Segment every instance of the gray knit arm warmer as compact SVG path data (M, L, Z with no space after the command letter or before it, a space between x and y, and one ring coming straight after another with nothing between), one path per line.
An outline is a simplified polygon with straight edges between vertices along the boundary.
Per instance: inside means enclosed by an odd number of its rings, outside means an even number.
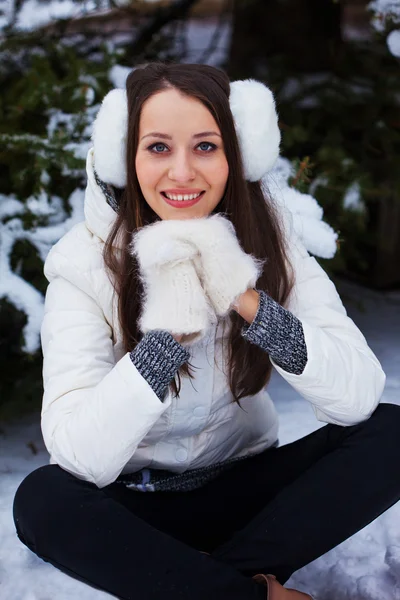
M130 358L137 369L150 385L160 400L163 401L168 387L178 370L184 363L188 361L190 354L186 349L177 342L169 332L162 330L154 330L146 333L136 347L130 354Z
M263 290L257 290L259 294L259 305L255 318L251 324L245 323L242 329L242 336L247 340L263 349L285 371L298 375L302 374L307 363L307 350L302 323L298 318L275 301Z

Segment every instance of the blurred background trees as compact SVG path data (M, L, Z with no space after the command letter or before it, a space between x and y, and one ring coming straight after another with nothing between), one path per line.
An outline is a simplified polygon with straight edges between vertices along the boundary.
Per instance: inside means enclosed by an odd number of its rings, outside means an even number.
M122 87L129 69L144 61L156 59L214 64L225 69L232 79L253 77L267 82L276 95L282 133L282 155L293 162L292 186L315 197L323 208L326 221L339 233L339 250L333 260L318 259L332 277L342 276L381 290L400 286L400 8L394 0L194 0L0 0L0 418L39 408L41 399L41 356L38 337L46 282L42 269L49 248L77 221L82 220L85 179L84 160L90 144L91 124L104 94L113 87Z
M333 270L367 285L382 288L400 285L400 129L399 106L400 91L399 60L389 52L385 33L396 29L396 12L376 14L380 35L374 33L365 1L337 2L330 0L267 0L236 1L229 61L234 77L244 78L249 71L256 77L267 80L277 93L283 136L283 154L293 159L306 155L310 156L313 166L309 190L323 206L327 221L340 231L343 244L330 266ZM400 14L400 3L380 2L382 8L397 5Z

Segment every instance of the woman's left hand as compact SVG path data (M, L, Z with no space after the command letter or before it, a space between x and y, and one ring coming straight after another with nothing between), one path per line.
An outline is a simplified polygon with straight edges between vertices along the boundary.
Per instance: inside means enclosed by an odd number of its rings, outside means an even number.
M244 252L240 245L233 225L230 220L220 214L216 214L210 217L199 219L191 219L186 221L188 239L198 247L200 257L196 257L195 267L203 287L212 305L217 316L225 316L232 308L238 312L242 302L248 313L251 306L247 301L251 296L245 292L258 293L251 289L255 287L257 281L262 272L264 261L256 258Z
M239 296L239 297L231 307L246 321L250 324L253 322L258 310L259 304L259 293L256 289L249 288L248 290Z

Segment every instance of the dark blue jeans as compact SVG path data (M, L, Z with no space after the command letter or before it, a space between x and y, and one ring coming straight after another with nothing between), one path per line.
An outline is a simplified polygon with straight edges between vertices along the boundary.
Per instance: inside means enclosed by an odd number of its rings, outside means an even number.
M73 577L122 599L161 600L266 600L266 590L250 578L257 573L273 573L282 584L297 570L336 546L372 521L400 499L400 407L382 403L369 420L350 427L328 425L293 443L266 451L241 462L201 488L188 492L139 493L114 483L100 490L93 484L78 479L54 464L42 467L27 475L17 490L14 502L14 519L19 539L40 557ZM198 551L209 551L209 556Z

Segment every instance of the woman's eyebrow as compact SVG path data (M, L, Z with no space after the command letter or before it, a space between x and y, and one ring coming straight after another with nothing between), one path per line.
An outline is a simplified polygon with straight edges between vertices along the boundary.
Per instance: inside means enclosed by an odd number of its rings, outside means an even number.
M221 137L221 135L216 132L212 131L206 131L204 132L203 132L196 134L193 135L193 138L197 139L198 138L204 137L215 136Z
M148 134L147 134L140 139L142 140L147 137L155 137L163 139L172 140L172 137L166 134L158 132L152 132ZM215 136L221 137L221 135L216 132L212 131L207 131L196 134L195 133L192 137L196 139L204 137Z

